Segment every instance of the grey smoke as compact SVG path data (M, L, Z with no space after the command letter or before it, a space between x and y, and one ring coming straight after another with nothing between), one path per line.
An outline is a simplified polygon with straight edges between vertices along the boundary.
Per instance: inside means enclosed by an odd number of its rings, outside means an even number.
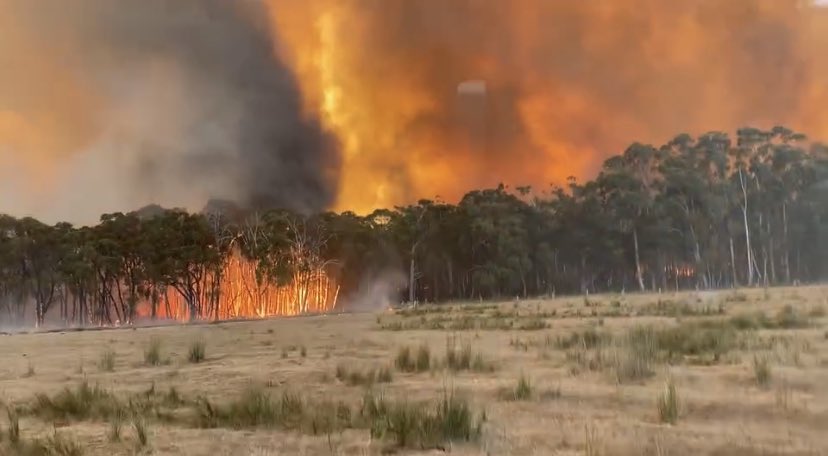
M17 2L11 6L24 29L35 32L60 57L60 65L95 94L95 137L79 150L61 151L70 158L56 173L57 197L36 210L38 216L90 222L101 212L133 209L150 203L198 209L211 198L231 200L242 205L275 206L304 211L322 210L332 204L337 186L338 155L335 141L316 120L303 115L301 94L293 75L280 60L264 7L257 1L206 0L42 0Z

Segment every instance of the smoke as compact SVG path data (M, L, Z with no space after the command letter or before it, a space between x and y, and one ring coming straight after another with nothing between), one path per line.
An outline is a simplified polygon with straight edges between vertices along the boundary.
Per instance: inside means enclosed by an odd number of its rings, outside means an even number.
M211 198L232 200L240 204L278 206L301 210L320 210L332 204L337 186L338 153L335 142L314 119L304 113L297 81L277 56L275 36L260 2L212 0L149 0L118 2L106 0L42 0L36 1L0 0L0 29L4 30L0 51L0 211L78 222L93 222L101 212L131 210L150 203L199 209Z
M713 129L731 131L748 124L765 127L784 124L824 138L828 133L828 118L822 108L828 101L828 23L825 10L805 0L520 0L459 0L436 2L409 0L311 0L300 2L270 0L270 10L307 100L343 141L342 185L337 205L343 209L369 209L436 195L452 200L472 188L504 182L540 186L565 183L568 176L591 178L608 155L620 152L633 141L662 143L681 132L696 134Z
M329 207L363 211L437 195L452 201L470 189L504 182L545 188L550 183L563 184L570 175L585 179L594 175L604 159L635 141L663 143L676 134L784 124L824 140L828 135L828 42L828 10L809 0L520 0L444 0L149 0L116 2L107 0L0 0L0 211L51 218L92 221L100 211L131 209L149 203L198 209L210 198L311 210Z
M404 273L394 268L390 268L383 271L375 271L369 272L361 279L357 289L344 300L342 307L352 312L372 312L390 309L399 303L399 293L407 284L407 278Z

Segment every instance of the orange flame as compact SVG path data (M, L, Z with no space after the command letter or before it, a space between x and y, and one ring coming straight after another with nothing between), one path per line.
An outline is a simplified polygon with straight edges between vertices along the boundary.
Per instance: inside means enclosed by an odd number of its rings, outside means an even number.
M266 318L280 316L290 316L330 312L336 307L339 291L339 285L322 269L308 273L297 273L290 284L282 286L256 280L256 262L244 258L238 254L234 254L228 260L223 268L220 286L220 293L214 309L209 309L210 295L205 291L201 297L202 310L196 315L191 315L187 303L178 292L170 287L157 305L156 318L183 321L195 319L217 319L222 320ZM142 302L137 310L138 317L145 319L151 317L152 311L150 302Z
M454 200L470 189L505 182L512 185L564 184L569 176L591 178L607 155L620 152L634 140L661 144L680 132L698 134L712 129L731 131L749 124L767 127L780 123L826 140L828 118L816 108L828 102L828 88L822 76L828 65L828 10L802 0L692 0L576 1L538 0L421 1L309 0L298 2L272 0L268 3L282 53L299 78L309 114L318 115L339 138L344 154L337 209L361 212L436 196ZM471 80L485 82L466 91L463 84Z

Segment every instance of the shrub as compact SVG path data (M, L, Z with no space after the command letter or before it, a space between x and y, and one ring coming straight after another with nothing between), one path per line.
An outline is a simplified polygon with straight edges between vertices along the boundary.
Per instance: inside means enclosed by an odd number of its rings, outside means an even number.
M113 350L105 350L101 355L99 362L99 370L106 372L113 372L115 369L115 359L116 355Z
M157 366L162 364L162 355L161 351L162 347L162 342L160 338L154 337L150 339L150 340L144 352L144 356L145 364L151 366Z
M189 347L188 356L189 362L195 364L200 363L205 360L206 356L206 342L202 339L197 339L192 341Z
M677 389L674 383L670 380L668 381L664 392L657 398L657 405L659 420L663 423L674 424L677 422L679 414L679 401Z
M754 376L756 383L760 386L764 387L769 385L772 376L771 369L769 364L769 360L765 357L754 356L753 361L753 368Z

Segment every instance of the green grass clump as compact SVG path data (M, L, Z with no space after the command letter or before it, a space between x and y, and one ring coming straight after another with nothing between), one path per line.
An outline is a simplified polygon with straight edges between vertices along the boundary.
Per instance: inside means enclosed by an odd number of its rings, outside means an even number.
M115 361L116 355L114 351L110 349L104 351L101 355L98 366L101 371L106 372L113 372L115 369Z
M203 362L206 358L206 342L201 338L192 341L189 347L188 354L188 358L189 362L195 364Z
M144 352L144 360L146 365L151 366L158 366L163 364L162 355L162 342L160 338L154 337L150 339L150 340Z
M659 419L662 423L674 424L678 421L679 413L679 401L677 389L671 379L667 384L663 393L658 396L657 403L657 407Z
M765 357L754 356L753 361L753 366L754 378L758 386L765 387L769 385L771 380L772 374L769 360Z

